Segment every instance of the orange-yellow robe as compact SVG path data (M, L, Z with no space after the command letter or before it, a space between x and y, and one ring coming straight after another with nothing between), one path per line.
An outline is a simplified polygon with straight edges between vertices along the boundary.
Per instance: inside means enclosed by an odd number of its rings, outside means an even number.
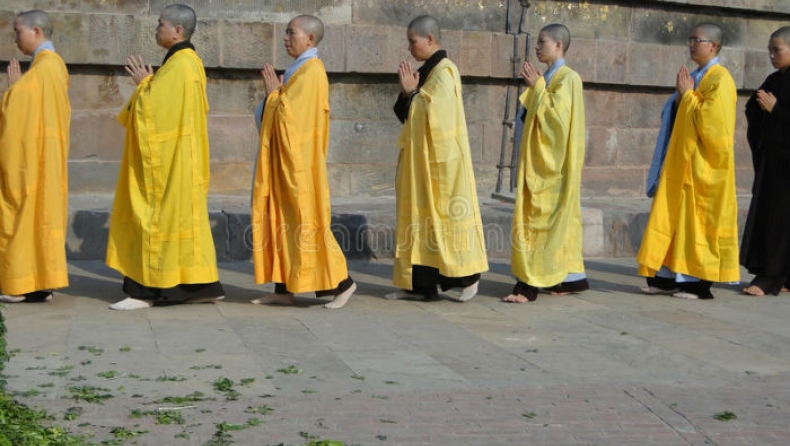
M209 146L207 130L208 103L206 96L206 78L201 60L193 49L183 49L174 53L155 74L142 80L116 119L126 128L124 152L117 185L110 225L106 264L146 287L169 288L182 284L210 283L218 281L215 249L210 229L207 205L209 182Z
M256 283L276 282L285 284L288 292L295 293L332 290L348 277L346 259L330 228L331 220L330 198L326 168L329 128L329 106L328 81L323 63L317 57L306 61L290 78L280 91L274 92L267 97L262 121L257 169L255 173L252 208L253 261Z
M739 263L737 213L734 161L734 140L737 92L734 82L727 69L720 65L714 65L703 77L695 90L686 92L680 101L657 191L653 201L649 219L637 257L640 275L652 277L663 265L673 271L713 282L731 282L739 280Z
M28 71L5 92L0 110L0 289L4 294L19 295L30 292L59 288L68 286L65 242L68 216L68 198L67 160L69 151L70 119L71 110L68 96L69 76L63 60L54 51L42 50L35 57Z
M398 143L400 151L396 175L396 206L397 210L396 247L393 276L393 285L406 290L412 290L412 266L418 265L436 268L441 275L448 277L463 277L487 271L488 266L463 105L461 79L456 65L445 57L431 71L420 90L413 98Z
M584 273L580 191L585 149L585 115L582 80L576 72L563 64L556 72L547 86L542 76L534 87L526 88L519 100L527 111L521 142L517 178L517 191L512 230L511 269L518 280L535 287L549 287L561 283L569 273Z

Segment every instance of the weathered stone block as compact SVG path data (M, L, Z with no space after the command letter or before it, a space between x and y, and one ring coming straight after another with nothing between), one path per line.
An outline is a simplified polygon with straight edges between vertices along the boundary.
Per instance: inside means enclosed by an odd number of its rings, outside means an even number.
M615 166L630 167L639 167L649 165L651 162L658 133L657 129L621 128L617 128L617 135L618 139L617 154L615 161Z
M85 110L90 111L103 110L118 113L127 99L122 95L118 80L128 80L126 76L120 79L117 77L121 70L108 67L92 75L79 73L70 75L69 86L69 97L72 110Z
M195 47L197 54L201 57L204 67L217 67L221 66L220 47L222 40L220 36L220 23L216 20L198 20L196 30L191 40Z
M751 49L767 49L771 34L781 27L786 25L786 21L772 20L766 20L755 18L746 19L746 46Z
M631 8L614 4L594 4L589 2L567 1L534 1L529 13L530 31L537 37L540 28L551 23L563 23L569 28L572 38L618 40L628 40L631 26Z
M260 69L264 64L273 60L275 43L279 43L274 35L274 27L271 23L251 22L244 22L221 20L219 24L220 66L225 67L239 68Z
M508 35L500 33L493 33L491 36L491 76L501 78L509 78L516 79L518 76L519 69L524 60L526 39L524 35L516 37L512 35ZM514 44L515 46L515 55L514 52Z
M221 18L254 20L285 23L298 14L315 14L326 23L343 23L351 21L351 12L352 0L241 0L230 1L202 0L193 0L188 3L194 8L199 19L208 18ZM150 11L160 11L166 6L173 2L170 0L151 0Z
M405 25L401 26L391 26L386 28L388 32L386 45L385 65L379 68L380 72L397 75L399 65L401 61L408 61L415 70L422 65L422 62L416 62L409 51L409 44L407 37ZM347 43L355 38L353 34L356 27L350 25L348 29L349 34L346 41ZM447 49L445 45L448 40L447 33L443 33L442 44L445 50ZM458 52L449 53L450 59L457 58Z
M490 76L492 60L491 55L491 34L487 32L463 32L461 39L461 48L458 60L459 70L467 76L478 76L485 77Z
M567 65L579 74L584 83L594 82L597 68L597 42L594 40L583 39L573 40L573 38L566 58ZM534 65L536 62L541 70L545 72L545 66L537 62L533 49L531 49L530 59Z
M706 6L725 7L737 9L750 10L768 12L779 12L790 13L790 4L781 1L771 0L679 0L656 0L660 2L672 3L680 3L699 6Z
M120 161L76 161L72 160L68 162L69 182L69 194L113 194L116 186L120 165Z
M771 64L768 51L761 51L751 50L746 52L745 57L744 82L743 87L750 90L755 90L759 88L765 80L767 76L775 70Z
M387 121L343 120L334 120L330 122L329 150L328 162L352 162L356 164L369 163L396 163L398 155L397 141L401 130L401 125L394 117Z
M588 127L595 126L623 126L627 125L627 119L629 111L625 104L627 96L619 92L589 89L584 92L585 110L585 122Z
M661 111L665 103L673 93L669 90L665 93L650 94L648 93L631 93L624 95L617 93L611 93L618 97L622 98L624 103L623 111L627 115L623 117L628 127L637 128L657 128L660 124L660 117ZM604 125L604 123L599 124Z
M9 60L13 58L21 59L22 55L21 51L18 50L14 37L15 33L14 28L14 21L17 14L13 12L0 10L0 35L5 36L4 38L0 39L0 60ZM2 89L8 84L4 83ZM5 69L1 71L5 74Z
M502 2L497 2L473 0L457 0L449 4L445 2L427 2L423 0L407 0L391 1L369 0L354 0L353 5L353 16L355 23L382 25L400 24L405 29L409 22L418 16L424 14L429 14L438 19L443 35L445 30L504 31L506 8L502 8Z
M108 112L99 111L90 113L81 112L72 114L70 141L70 152L69 159L73 161L120 161L123 157L125 130L115 119L116 113L112 111Z
M483 139L484 137L484 130L482 124L474 124L470 123L467 125L467 129L469 140L471 161L474 163L478 163L482 162L483 149L484 143Z
M67 64L79 63L83 63L87 61L90 50L88 37L89 33L89 26L85 16L80 14L66 14L54 13L50 15L53 22L53 28L52 41L58 53Z
M88 55L87 62L102 65L123 65L130 55L137 54L138 24L134 15L112 14L92 14L86 17L89 25L88 46Z
M347 171L351 179L351 196L360 197L368 197L391 196L395 196L395 178L396 170L392 164L354 164L348 166Z
M644 8L635 8L633 12L633 21L631 25L633 32L633 40L638 42L655 43L666 45L687 45L687 40L697 25L705 22L714 23L720 26L723 32L723 47L740 47L746 43L746 22L734 16L717 16L701 14L690 14L686 11L661 10Z
M400 90L395 77L393 77L394 83L373 84L369 83L360 84L356 83L331 83L329 91L329 100L332 120L358 120L363 122L374 121L387 121L396 120L392 107L395 103Z
M240 114L248 116L249 122L253 123L253 111L264 95L263 87L260 72L256 70L247 72L233 78L221 77L212 73L208 76L206 91L211 115L218 114Z
M663 85L662 72L655 66L665 60L666 54L666 47L662 45L632 42L629 49L630 53L628 59L628 83L632 85L644 85L648 86Z
M349 173L349 165L344 163L328 163L326 167L327 169L327 176L329 184L330 196L335 197L349 197L354 195L351 192L351 176Z
M247 115L220 116L210 115L208 119L208 130L210 146L211 160L219 162L250 162L254 160L258 151L259 135L253 120Z
M323 39L318 46L319 52L319 57L323 62L327 71L331 73L334 72L339 73L345 71L346 61L346 25L331 25L325 27L325 33ZM279 43L275 37L275 44Z
M106 13L116 13L143 14L147 13L149 0L44 0L36 1L26 7L20 7L20 0L0 0L0 10L21 11L35 8L50 12L58 11L63 12L70 12L93 13L97 12Z
M583 197L610 196L620 196L624 197L633 196L641 196L643 192L646 172L646 168L587 167L583 170L582 179L581 192Z
M744 83L745 59L745 51L738 49L733 49L723 48L721 52L721 64L728 69L734 81L737 88L742 88Z
M349 30L347 37L346 44L347 51L346 56L347 61L346 68L348 72L371 72L376 73L389 72L393 72L393 68L387 64L389 29L376 26L355 26L353 30Z
M594 127L588 126L587 131L585 158L585 166L602 166L613 165L616 158L619 144L618 137L618 129L613 127Z
M504 128L506 132L505 140L506 148L506 164L509 163L509 158L512 148L512 128L508 126L505 129L501 123L488 122L482 124L483 137L482 141L483 145L481 158L478 162L486 164L498 164L500 160L502 141L502 133Z
M621 84L626 83L627 80L629 59L629 48L630 44L624 42L599 40L596 47L596 68L595 81L600 83Z
M211 177L209 191L209 195L230 195L249 196L251 192L253 179L253 169L254 159L251 158L248 162L217 162L212 160L210 167L210 173Z

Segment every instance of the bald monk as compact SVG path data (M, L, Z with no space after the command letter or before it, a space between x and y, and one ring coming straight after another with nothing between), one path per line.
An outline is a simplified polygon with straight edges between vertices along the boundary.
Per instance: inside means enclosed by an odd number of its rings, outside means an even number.
M266 96L264 103L258 110L260 114L260 148L255 168L252 207L253 260L256 284L275 282L274 293L252 301L257 304L293 305L295 293L315 292L316 297L332 297L324 308L339 309L346 305L357 287L349 275L345 257L331 230L330 196L326 168L329 128L328 78L322 62L317 56L317 47L323 38L324 26L319 18L302 14L289 21L284 40L286 52L295 59L280 78L269 63L263 66L262 75Z
M138 86L117 118L126 129L125 146L110 224L106 264L124 275L123 290L128 297L110 306L114 310L135 310L157 305L219 301L224 297L223 287L219 282L215 250L208 217L207 200L209 181L209 145L207 131L208 102L206 96L206 79L202 62L190 41L197 24L195 12L188 6L175 4L165 7L160 15L156 32L156 44L168 50L162 65L154 74L152 67L144 64L140 56L128 58L126 69Z
M648 180L648 193L653 199L649 218L637 257L640 275L645 276L647 283L641 290L647 294L667 294L684 299L714 299L711 289L712 282L737 282L740 276L734 158L734 141L737 93L735 82L726 68L720 65L718 56L722 46L722 30L717 25L707 23L696 26L688 39L689 55L698 68L691 72L684 66L677 72L676 91L665 105L659 136Z
M396 116L404 124L398 142L400 152L396 175L396 249L392 282L400 289L386 295L387 299L413 298L434 299L439 297L438 287L444 292L456 287L461 291L452 298L462 302L472 299L477 293L480 277L488 268L463 104L461 79L458 69L441 46L441 32L438 21L433 17L424 14L410 21L406 35L412 57L424 64L415 72L408 61L401 62L398 72L400 92L394 108Z
M65 241L68 215L67 210L68 191L67 164L69 149L70 107L68 95L69 77L66 66L51 42L53 27L49 15L42 10L31 10L18 15L14 21L17 47L27 56L33 57L29 70L22 75L18 59L12 59L7 70L8 84L0 108L0 291L0 303L47 302L52 299L52 290L68 286Z

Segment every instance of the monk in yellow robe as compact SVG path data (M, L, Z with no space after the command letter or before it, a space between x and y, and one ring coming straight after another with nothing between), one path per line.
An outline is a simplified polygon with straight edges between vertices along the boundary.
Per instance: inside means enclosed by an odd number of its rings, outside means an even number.
M184 5L169 5L161 13L156 33L157 44L168 50L162 65L154 75L150 65L146 66L140 57L129 57L126 69L138 85L117 119L126 129L125 146L110 224L106 263L124 275L123 290L129 297L109 307L116 310L131 310L166 304L215 301L224 298L224 290L219 282L215 250L208 217L207 200L209 184L209 149L207 127L206 77L202 63L190 41L196 26L195 11Z
M439 297L437 286L444 291L454 288L461 288L460 294L451 296L457 301L467 301L476 295L481 272L488 271L488 266L463 105L461 80L457 66L448 59L440 44L441 36L439 25L435 18L425 15L413 19L407 29L408 48L415 59L425 63L414 73L408 61L401 62L398 73L401 92L394 108L396 115L404 125L398 141L400 151L396 175L396 205L397 223L393 283L401 290L385 295L387 299L410 298L435 299Z
M647 286L641 290L648 294L664 293L687 299L712 299L711 282L734 282L739 280L739 259L734 157L734 141L737 93L735 84L727 69L719 65L718 54L721 48L722 30L715 24L703 24L696 27L689 39L690 57L699 67L692 72L682 66L678 74L676 93L664 107L676 113L661 166L661 146L657 143L653 166L660 166L660 174L648 177L658 179L657 187L648 184L648 192L655 190L650 215L637 257L640 275L647 277Z
M252 204L252 230L255 283L275 282L275 292L252 302L256 303L289 305L294 303L293 293L315 292L317 297L334 296L325 308L336 309L344 307L356 289L356 285L349 275L345 257L331 230L330 196L326 168L329 128L329 108L328 79L322 62L317 57L317 47L324 35L324 24L315 16L299 15L289 22L284 40L286 52L295 59L280 79L270 64L263 66L262 75L266 94L260 126L260 148L256 165Z
M20 13L14 21L17 45L24 54L34 58L29 69L23 76L17 59L11 59L7 72L9 87L4 94L0 108L0 292L0 303L51 301L52 290L68 286L65 241L68 217L67 206L68 197L67 160L69 151L70 109L68 94L69 78L66 66L51 43L52 23L49 15L39 9Z
M528 86L519 99L522 106L519 116L524 116L522 137L520 143L516 202L512 226L511 268L517 280L514 290L502 301L513 303L525 303L535 301L541 288L554 294L579 293L589 288L583 265L580 191L585 149L585 115L581 77L565 64L564 55L569 47L571 38L568 28L561 24L549 24L539 32L536 48L536 58L549 67L545 73L541 73L529 61L523 64L520 74Z

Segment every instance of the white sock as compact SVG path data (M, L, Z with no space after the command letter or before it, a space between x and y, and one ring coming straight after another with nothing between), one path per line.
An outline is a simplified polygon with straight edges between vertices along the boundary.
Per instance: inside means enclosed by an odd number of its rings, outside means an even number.
M0 303L17 303L25 301L26 297L24 295L16 296L15 296L0 294Z
M471 285L464 288L461 293L457 300L461 302L465 302L471 300L477 294L479 281Z
M123 300L110 305L109 308L113 310L117 310L126 311L142 309L151 307L152 303L149 301L135 299L128 297Z
M340 294L335 296L335 298L330 302L324 305L325 308L332 309L337 309L341 308L346 305L350 298L352 294L356 291L357 287L356 283L353 283L347 290Z

